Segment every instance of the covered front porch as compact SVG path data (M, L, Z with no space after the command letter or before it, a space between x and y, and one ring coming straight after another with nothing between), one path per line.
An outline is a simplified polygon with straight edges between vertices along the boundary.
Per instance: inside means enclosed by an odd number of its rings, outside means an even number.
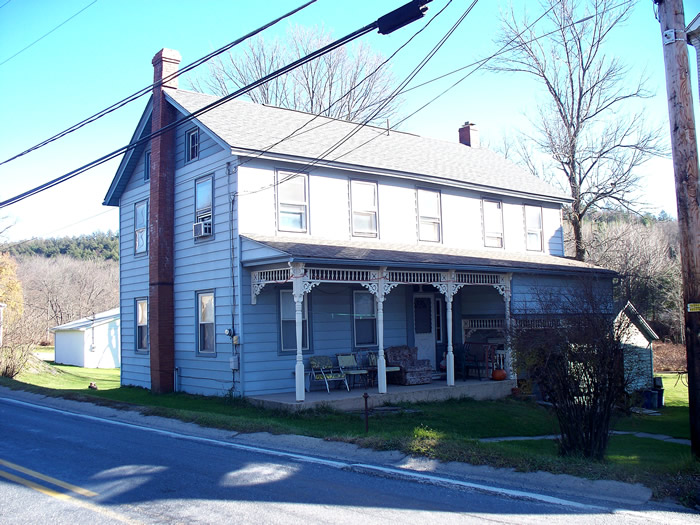
M367 351L366 343L376 351L376 394L389 394L385 348L393 343L385 344L385 303L393 290L400 289L406 305L403 313L406 326L403 330L403 343L417 347L417 358L428 363L437 380L428 385L420 385L410 397L443 399L466 396L464 384L452 394L445 393L445 387L455 388L455 344L461 346L467 334L486 329L499 334L499 350L484 367L485 374L489 366L505 369L509 378L514 378L506 335L510 320L510 273L447 270L443 271L381 267L363 268L309 266L305 263L291 261L284 265L251 270L251 303L255 305L258 297L268 285L280 289L282 351L293 336L296 342L294 367L295 389L295 402L303 403L309 395L309 367L304 361L305 355L316 354L308 321L308 296L314 296L312 291L325 290L326 295L340 295L347 287L367 290L351 292L352 310L330 312L316 309L316 315L348 315L355 324L347 339L347 348L360 356ZM491 316L454 319L453 303L460 290L466 288L491 290L500 305L496 317ZM361 294L373 303L368 306L355 299ZM390 315L395 317L402 308L394 302ZM404 396L408 389L391 385L391 391L400 388ZM287 394L270 394L281 399ZM512 387L503 387L506 396ZM326 402L330 394L323 390ZM335 350L336 355L347 352ZM360 367L365 366L360 357ZM369 340L358 341L369 336Z
M405 386L392 385L386 393L380 394L377 387L371 388L356 388L350 391L337 388L328 393L324 390L307 392L303 401L297 401L295 392L254 396L246 398L253 404L267 409L282 410L291 412L322 408L329 408L341 411L364 411L365 404L364 393L368 394L367 403L368 409L401 403L440 402L450 399L469 398L480 400L500 399L512 394L512 388L516 387L516 379L501 381L469 379L465 381L457 380L453 386L449 386L443 381L428 384Z

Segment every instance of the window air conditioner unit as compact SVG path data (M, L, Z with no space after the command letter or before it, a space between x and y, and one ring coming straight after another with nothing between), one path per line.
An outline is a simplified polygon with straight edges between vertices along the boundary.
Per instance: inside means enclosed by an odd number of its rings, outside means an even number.
M198 238L210 236L212 235L212 221L203 221L201 222L195 222L193 225L193 237Z

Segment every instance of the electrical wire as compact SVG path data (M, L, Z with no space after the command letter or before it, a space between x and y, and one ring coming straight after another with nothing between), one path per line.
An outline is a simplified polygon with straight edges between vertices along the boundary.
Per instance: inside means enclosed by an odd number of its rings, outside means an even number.
M307 173L315 166L357 134L362 129L367 126L369 122L393 100L409 82L415 78L415 77L435 55L468 15L479 0L474 0L457 21L419 63L390 95L384 99L383 103L363 122L358 124L342 138L334 144L326 149L323 153L297 170L290 173L279 180L269 185L242 193L240 195L247 195L260 192L283 183L298 176L303 173ZM440 12L435 15L435 18L446 9L451 2L449 2ZM377 137L382 135L378 133Z
M4 7L11 2L11 0L7 0L6 2L1 5L0 4L0 9Z
M352 41L377 28L379 22L375 21L311 53L257 80L252 83L209 104L172 123L165 126L134 142L122 147L72 171L20 194L0 202L1 209L66 181L92 168L109 161L126 152L137 148L155 138L219 106L256 88L265 83Z
M97 2L97 0L93 0L90 4L87 5L52 29L37 39L14 54L0 63L0 67L40 41L58 29L77 16ZM0 7L3 7L9 3L9 0L8 1Z
M318 0L310 0L304 4L237 39L193 62L175 72L152 84L143 88L87 118L27 149L1 162L0 166L41 148L105 116L151 92L153 88L160 86L181 75L188 72L216 56L227 51L246 40L304 9Z

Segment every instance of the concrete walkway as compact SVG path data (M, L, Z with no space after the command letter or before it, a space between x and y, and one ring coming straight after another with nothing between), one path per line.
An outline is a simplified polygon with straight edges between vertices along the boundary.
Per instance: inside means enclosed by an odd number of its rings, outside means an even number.
M662 441L690 446L691 443L689 439L681 439L666 435L645 433L641 432L617 431L613 431L612 435L631 435L635 437L642 438L653 439ZM484 438L478 440L481 442L494 442L517 441L542 440L551 440L558 439L560 435L543 435L539 436L524 436L504 437Z

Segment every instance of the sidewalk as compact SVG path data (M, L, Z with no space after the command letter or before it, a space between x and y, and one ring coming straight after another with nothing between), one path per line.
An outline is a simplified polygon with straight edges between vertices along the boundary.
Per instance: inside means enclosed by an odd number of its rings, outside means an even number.
M543 498L558 498L583 503L583 505L635 509L648 503L651 497L651 490L640 484L631 484L614 481L581 479L573 476L541 472L527 473L516 472L512 469L499 469L487 466L477 466L456 462L445 463L426 458L408 456L396 451L376 451L351 444L295 435L275 435L267 433L244 434L202 427L195 424L156 416L145 416L135 410L120 410L88 403L56 398L0 387L0 404L4 398L111 421L116 421L137 426L236 445L270 449L281 452L344 462L344 467L377 475L408 478L418 482L458 486L462 488L500 493L508 496L528 498L527 494L544 494ZM685 508L672 506L665 509L689 512Z

